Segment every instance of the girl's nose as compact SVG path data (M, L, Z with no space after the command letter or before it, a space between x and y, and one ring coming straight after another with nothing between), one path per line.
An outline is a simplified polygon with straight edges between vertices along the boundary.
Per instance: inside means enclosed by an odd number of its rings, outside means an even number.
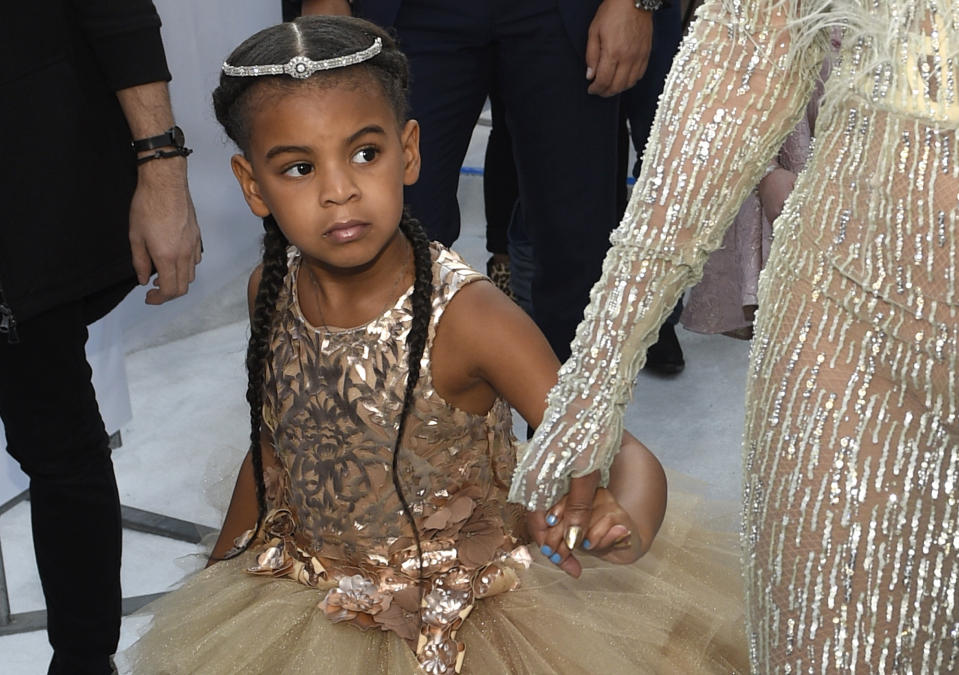
M325 174L320 195L321 199L324 204L340 204L345 203L358 196L359 192L358 187L351 173L341 168L330 168Z

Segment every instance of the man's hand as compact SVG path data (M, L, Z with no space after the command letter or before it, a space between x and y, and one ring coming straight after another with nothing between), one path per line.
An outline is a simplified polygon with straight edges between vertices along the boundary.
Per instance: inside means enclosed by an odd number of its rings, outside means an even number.
M348 0L303 0L301 11L302 15L316 14L325 15L338 15L351 16L351 11Z
M157 305L184 294L195 277L195 267L200 261L202 247L194 209L187 182L187 165L185 156L151 160L139 165L137 184L131 204L129 230L133 264L140 285L147 284L154 268L157 273L154 286L146 295L146 303ZM130 87L115 92L134 140L153 137L172 127L174 121L166 82L159 81Z
M633 86L646 71L652 43L653 25L652 12L635 8L633 0L604 0L597 10L589 28L586 51L587 79L592 81L588 89L588 93L608 97L613 96Z
M147 292L145 302L149 304L157 305L185 294L189 285L195 278L195 266L200 262L202 246L194 208L186 179L186 159L177 157L146 162L139 167L137 187L131 203L129 234L134 268L140 285L147 284L154 268L157 273L153 283L154 287Z

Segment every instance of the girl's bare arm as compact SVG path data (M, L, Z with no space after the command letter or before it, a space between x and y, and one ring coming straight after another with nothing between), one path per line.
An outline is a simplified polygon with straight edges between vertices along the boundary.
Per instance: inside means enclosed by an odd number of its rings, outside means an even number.
M438 392L452 405L477 413L487 411L497 395L502 395L533 427L540 423L546 404L546 394L556 381L559 362L539 329L521 309L490 284L478 281L461 290L450 303L438 327L433 350L433 379ZM646 551L662 520L666 501L666 479L661 467L655 456L632 436L624 436L623 455L614 462L608 488L618 506L632 522L631 531L637 535L633 560ZM569 551L563 542L564 528L561 522L549 528L542 513L542 527L531 526L531 534L538 545L560 553L561 567L575 576L578 572L578 562L567 563Z
M246 531L254 527L258 517L255 483L251 452L248 452L241 465L228 509L219 536L208 561L207 566L220 560L234 545L234 541ZM268 434L261 428L259 452L262 458L264 471L269 467L277 466L275 452ZM248 288L249 311L252 319L254 302L262 275L262 265L254 269L250 277Z

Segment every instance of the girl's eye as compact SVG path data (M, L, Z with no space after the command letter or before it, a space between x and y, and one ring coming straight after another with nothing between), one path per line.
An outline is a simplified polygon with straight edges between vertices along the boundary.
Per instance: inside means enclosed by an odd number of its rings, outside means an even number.
M294 177L302 177L309 174L313 171L313 167L307 163L298 163L291 166L283 172L285 173L283 174Z
M354 161L361 164L368 163L374 160L379 153L377 149L373 147L364 147L355 154L353 158Z

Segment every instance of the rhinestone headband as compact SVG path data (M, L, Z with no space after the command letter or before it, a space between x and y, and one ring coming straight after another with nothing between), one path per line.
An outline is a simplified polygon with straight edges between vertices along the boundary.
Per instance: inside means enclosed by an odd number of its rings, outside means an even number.
M284 64L257 65L251 66L233 66L224 62L221 70L225 75L235 77L252 77L270 75L281 75L285 74L297 79L305 79L317 72L351 66L368 60L379 54L382 48L381 38L377 37L371 46L360 51L342 56L316 61L304 56L295 56Z

